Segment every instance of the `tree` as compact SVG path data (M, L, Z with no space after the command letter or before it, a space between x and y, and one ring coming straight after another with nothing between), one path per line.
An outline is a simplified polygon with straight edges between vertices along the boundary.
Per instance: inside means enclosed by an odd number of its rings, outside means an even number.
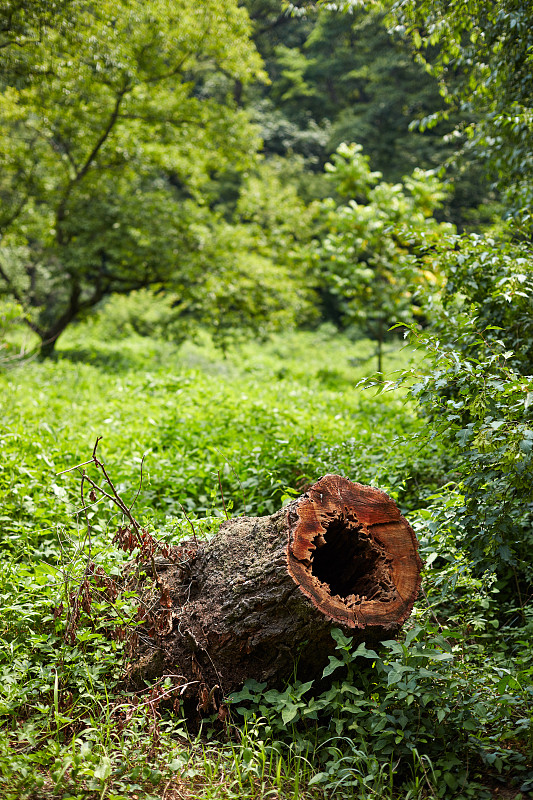
M532 582L529 553L533 544L532 528L531 477L533 466L533 256L530 245L502 242L474 235L442 240L436 250L444 278L442 288L431 297L430 308L433 330L424 332L413 330L414 338L427 356L424 368L408 374L412 393L418 400L427 417L427 429L432 437L438 436L453 464L451 483L443 490L444 498L434 509L433 529L452 533L472 555L478 571L491 570L501 577L500 590L505 587L522 606Z
M278 261L275 257L276 250L268 241L271 230L265 230L250 222L230 224L213 216L204 225L204 242L201 253L196 256L190 278L180 283L182 275L178 272L170 285L176 293L175 313L170 317L167 332L174 338L180 338L197 330L199 326L211 333L215 343L225 349L243 335L252 335L259 339L265 338L274 330L282 330L313 317L312 294L306 285L303 265L292 258L290 252L283 253Z
M212 226L213 235L206 237L209 242L202 257L206 267L194 290L194 306L189 311L193 318L213 333L215 341L225 346L245 331L261 338L273 330L304 323L316 317L313 294L307 284L305 252L310 243L312 211L299 196L295 185L299 172L296 165L291 176L291 165L282 159L271 159L267 161L258 160L253 169L248 170L241 186L235 209L228 222L220 219Z
M202 209L202 186L213 171L247 161L257 142L244 112L237 110L231 98L233 81L260 77L260 60L249 40L249 22L245 11L232 0L222 8L212 0L199 6L190 0L106 1L93 5L73 0L57 7L65 13L61 19L43 14L38 18L44 35L23 45L7 44L17 50L0 76L1 160L0 193L3 210L0 214L0 290L24 305L27 322L41 338L43 355L51 353L60 334L70 322L112 292L124 292L168 280L177 270L190 268L198 244L190 225Z
M458 138L467 136L460 163L469 153L479 159L502 195L513 222L496 236L444 237L434 244L432 256L438 263L442 278L440 288L425 301L432 328L421 331L412 326L412 335L429 358L422 369L408 372L411 389L427 419L420 446L430 437L438 439L454 465L449 481L431 514L429 528L433 536L456 539L470 553L477 570L497 573L499 591L507 590L523 615L531 585L530 554L532 542L531 475L533 447L533 337L532 324L533 262L530 243L533 190L533 153L531 49L533 45L531 1L510 0L494 3L429 0L404 0L392 4L391 23L410 36L427 68L437 76L450 111L459 110L467 119L467 125L457 129Z
M356 141L362 144L371 161L372 167L383 172L387 180L398 180L407 170L416 167L437 167L451 147L442 143L442 135L450 125L423 134L409 130L410 123L419 116L431 115L446 106L439 94L437 81L415 61L412 47L406 39L387 30L382 10L373 6L353 8L349 15L322 8L318 12L315 5L296 15L281 14L262 0L248 3L254 23L254 40L265 61L272 84L248 91L249 102L254 106L258 93L262 98L260 123L267 153L293 151L315 160L315 169L320 169L328 156L342 141Z
M373 169L379 170L387 181L396 182L415 168L438 169L450 161L462 145L462 139L449 135L461 121L461 117L449 109L440 94L438 80L416 60L416 49L398 26L389 26L381 3L350 4L350 13L340 13L327 3L299 3L297 8L285 3L285 13L280 13L280 4L272 0L248 0L255 42L263 58L270 80L268 85L253 84L240 94L260 128L265 156L303 157L308 181L302 185L307 199L327 196L327 187L321 177L324 164L340 143L354 141L362 145ZM462 227L470 227L485 220L493 212L494 196L478 164L458 167L453 160L446 176L450 189L439 215ZM428 117L440 120L431 126L417 123Z
M383 345L387 331L392 325L411 321L420 310L413 295L416 288L427 279L435 280L422 256L450 226L436 221L432 214L444 197L441 183L432 173L417 170L401 184L393 185L380 180L382 173L370 171L368 156L361 155L362 146L341 144L326 170L337 194L323 202L318 212L324 229L315 249L317 287L328 313L341 328L356 324L377 341L377 368L382 371Z
M466 3L459 0L399 0L392 4L392 17L407 31L429 69L439 78L442 93L451 108L458 108L469 117L470 123L466 129L467 145L477 158L483 158L496 185L505 195L509 211L528 228L533 224L530 211L533 199L533 127L532 123L533 73L531 69L533 41L533 5L530 0L503 0L494 4L478 0Z
M316 319L315 298L307 280L305 250L311 239L312 210L299 197L295 186L300 171L296 164L291 179L287 180L289 165L282 159L258 160L241 178L237 195L229 201L219 193L213 208L196 209L187 222L187 234L191 241L191 255L182 262L165 287L154 287L155 295L149 291L134 292L129 298L115 298L103 308L107 329L118 335L132 329L142 335L161 335L176 342L195 336L200 328L212 335L214 343L225 350L238 339L251 335L259 339L265 338L272 332Z

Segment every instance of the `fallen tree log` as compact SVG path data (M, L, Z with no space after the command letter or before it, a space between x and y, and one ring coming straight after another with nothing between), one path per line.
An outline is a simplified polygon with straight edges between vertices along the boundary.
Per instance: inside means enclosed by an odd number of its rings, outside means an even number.
M340 476L326 475L284 509L264 518L244 517L227 520L213 539L199 544L189 541L173 549L169 559L157 563L157 587L144 601L153 608L149 646L141 636L131 668L132 679L152 679L168 673L180 676L191 685L190 692L202 698L205 712L206 697L213 698L213 687L222 696L241 686L248 677L275 685L290 677L296 659L301 676L320 677L328 656L334 650L330 629L337 626L357 641L377 641L393 637L410 614L420 586L420 564L414 532L393 501L383 491L351 482Z

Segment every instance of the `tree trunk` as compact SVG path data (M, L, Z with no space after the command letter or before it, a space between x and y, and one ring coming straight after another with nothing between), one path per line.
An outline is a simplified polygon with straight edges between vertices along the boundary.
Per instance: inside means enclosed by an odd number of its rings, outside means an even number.
M50 338L42 338L41 344L39 350L39 360L45 360L51 358L55 353L55 348L58 337Z
M375 641L394 636L410 614L420 586L420 564L414 532L391 499L380 490L355 483L335 475L326 475L287 507L266 518L241 517L224 522L217 537L197 545L190 541L174 548L170 559L157 565L159 587L143 598L156 609L146 627L152 644L138 644L130 677L137 681L176 673L192 684L187 691L201 698L214 697L213 686L221 697L240 686L248 677L277 686L291 675L296 660L300 677L320 677L328 655L335 650L330 628L337 626L357 641Z

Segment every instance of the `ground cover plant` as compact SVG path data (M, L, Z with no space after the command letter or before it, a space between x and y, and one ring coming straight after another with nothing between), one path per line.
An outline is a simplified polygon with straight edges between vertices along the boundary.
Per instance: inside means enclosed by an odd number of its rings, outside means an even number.
M531 671L529 636L533 623L526 604L509 604L505 581L477 568L454 528L432 523L431 499L441 490L451 466L435 442L424 445L426 424L402 390L377 395L356 385L369 373L374 347L369 341L355 345L329 328L274 339L267 345L243 344L221 357L206 340L178 348L166 342L132 336L118 345L103 338L105 317L65 335L57 362L30 362L2 375L2 596L1 765L4 797L147 798L151 797L491 797L494 787L530 791ZM98 449L118 491L146 529L167 543L190 535L191 523L197 536L211 536L227 514L267 514L329 470L389 490L417 527L426 568L423 593L404 635L378 651L361 646L355 651L346 637L335 631L338 654L314 683L293 681L281 692L252 682L233 698L231 727L219 732L207 717L201 731L188 731L171 677L135 694L122 682L127 651L124 630L137 625L138 602L131 592L113 596L126 554L110 543L121 521L116 505L83 499L76 465L90 460L96 436L103 436ZM68 636L69 593L82 589L88 556L107 583L81 597L76 634ZM388 352L390 367L407 367L412 350Z

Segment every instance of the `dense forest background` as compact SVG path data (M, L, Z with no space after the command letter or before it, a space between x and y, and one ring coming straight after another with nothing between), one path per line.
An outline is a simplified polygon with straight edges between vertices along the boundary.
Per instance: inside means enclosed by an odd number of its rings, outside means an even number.
M3 399L0 478L2 499L0 773L5 798L125 798L526 798L533 789L531 545L533 430L532 113L533 5L525 0L294 3L277 0L174 0L0 0L0 379ZM251 682L229 702L230 722L206 715L200 731L187 729L175 675L133 694L124 682L130 633L139 624L137 599L121 585L121 564L128 557L112 540L121 521L114 505L84 497L83 469L97 479L91 450L98 436L115 485L146 528L166 541L213 535L227 514L270 514L328 471L389 491L416 529L425 566L423 591L403 635L375 653L334 632L339 654L322 680L301 684L296 673L283 691Z

